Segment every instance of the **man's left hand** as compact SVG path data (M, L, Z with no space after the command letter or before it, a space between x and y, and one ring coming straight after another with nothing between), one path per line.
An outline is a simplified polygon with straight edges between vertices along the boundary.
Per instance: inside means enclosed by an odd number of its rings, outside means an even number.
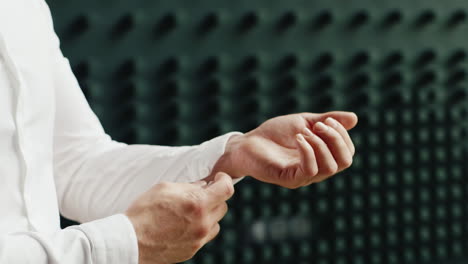
M330 112L322 114L305 113L282 116L271 119L265 122L257 128L243 135L232 137L227 144L226 151L214 167L212 175L220 171L230 174L233 178L237 178L249 175L261 181L278 185L289 188L296 188L325 180L331 176L351 166L355 152L355 148L348 133L357 123L357 117L354 113L344 112Z

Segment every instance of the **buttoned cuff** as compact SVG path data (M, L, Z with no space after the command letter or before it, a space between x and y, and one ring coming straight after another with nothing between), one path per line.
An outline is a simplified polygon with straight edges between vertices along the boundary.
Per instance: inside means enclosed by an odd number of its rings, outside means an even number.
M73 227L84 232L90 241L91 242L92 250L93 263L106 264L113 264L117 263L126 264L138 264L138 243L134 228L128 217L122 214L112 216Z
M227 142L232 136L241 135L243 134L239 132L232 132L227 134L226 134L205 142L198 146L197 154L194 160L193 168L197 168L194 170L192 170L191 181L193 182L201 180L209 176L211 173L216 163L219 159L225 152ZM244 178L236 179L235 178L234 183L237 183Z

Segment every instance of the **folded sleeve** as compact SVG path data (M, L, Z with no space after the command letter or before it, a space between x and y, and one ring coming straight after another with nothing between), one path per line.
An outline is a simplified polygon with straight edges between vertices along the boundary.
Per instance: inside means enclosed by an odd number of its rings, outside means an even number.
M50 55L51 71L55 93L54 158L54 172L60 210L63 215L71 219L81 222L91 221L97 219L124 212L135 198L155 184L163 181L176 182L192 182L208 177L216 162L224 152L226 144L230 137L240 133L230 133L196 146L174 147L143 145L129 145L113 141L104 131L98 119L91 109L83 94L67 60L62 54L57 36L54 32L50 12L45 2L41 1L45 17L49 22Z
M49 235L33 232L19 232L6 235L0 237L0 263L17 264L27 264L31 263L40 264L113 264L117 263L128 264L138 264L138 253L136 237L132 225L127 217L123 215L115 215L110 217L78 226L73 226Z

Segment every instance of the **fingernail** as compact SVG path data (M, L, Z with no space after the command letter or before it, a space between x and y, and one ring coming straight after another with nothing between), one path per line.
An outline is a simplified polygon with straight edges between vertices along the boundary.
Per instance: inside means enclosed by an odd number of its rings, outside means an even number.
M322 122L318 122L314 127L314 131L322 133L327 131L328 130L328 126L327 126L323 123Z
M304 134L310 137L314 136L313 135L313 132L308 128L306 127L304 130Z
M303 142L305 140L303 135L302 134L298 134L297 133L296 138L299 142Z
M334 119L330 117L329 116L326 120L327 123L331 125L331 126L336 128L338 124L338 122Z

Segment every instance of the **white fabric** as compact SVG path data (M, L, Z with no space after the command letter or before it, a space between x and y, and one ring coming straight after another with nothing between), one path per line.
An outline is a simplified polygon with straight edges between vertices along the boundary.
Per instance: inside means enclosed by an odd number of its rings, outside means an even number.
M138 260L137 242L133 227L127 217L122 214L132 200L159 181L192 182L208 176L214 164L224 152L224 147L231 134L214 139L199 146L181 147L170 147L139 145L128 145L112 141L104 132L98 120L91 110L82 93L67 61L60 51L58 39L54 32L49 10L44 0L0 0L0 211L0 263L17 264L29 263L104 264L135 264ZM59 221L59 209L65 216L78 221L89 223L60 230Z

